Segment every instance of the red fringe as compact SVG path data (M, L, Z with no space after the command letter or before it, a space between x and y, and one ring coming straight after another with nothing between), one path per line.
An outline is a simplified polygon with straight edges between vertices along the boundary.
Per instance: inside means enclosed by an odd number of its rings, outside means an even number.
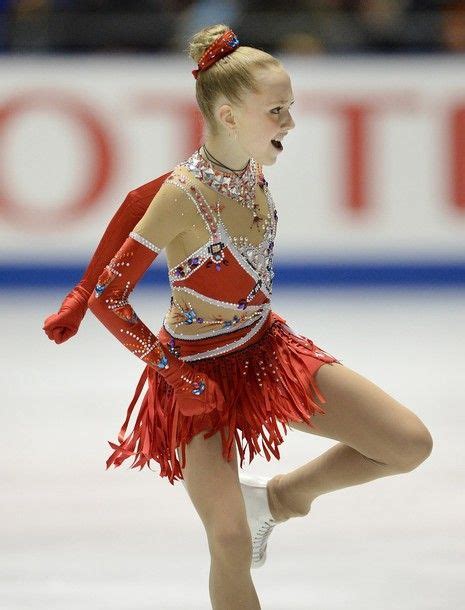
M203 438L209 438L220 430L222 439L223 457L230 462L234 440L238 449L242 468L248 446L249 464L262 451L269 462L272 454L280 460L279 445L284 441L277 424L281 424L286 436L288 421L304 422L312 427L311 415L326 413L314 400L312 393L324 404L325 400L316 384L315 373L325 363L341 362L303 336L295 334L279 315L257 342L233 353L191 362L193 366L218 381L224 394L229 400L229 410L221 412L214 410L206 414L186 417L179 411L172 388L154 368L147 365L142 374L127 412L127 416L118 436L119 445L108 441L114 451L107 461L107 470L112 463L118 468L129 456L136 456L130 468L149 466L151 458L160 464L160 477L168 477L170 484L183 479L182 470L186 464L185 447L199 431L206 431ZM133 430L124 438L132 412L147 380L148 390L143 399ZM181 451L181 464L175 452L178 446Z

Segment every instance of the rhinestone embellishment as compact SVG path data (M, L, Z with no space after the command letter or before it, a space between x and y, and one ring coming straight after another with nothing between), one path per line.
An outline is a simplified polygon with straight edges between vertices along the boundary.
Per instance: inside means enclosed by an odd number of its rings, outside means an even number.
M257 182L257 164L253 158L250 159L249 163L242 174L231 173L215 170L210 162L202 157L198 149L191 157L179 165L185 165L194 175L198 179L217 192L226 196L237 200L255 213L256 209L255 193Z

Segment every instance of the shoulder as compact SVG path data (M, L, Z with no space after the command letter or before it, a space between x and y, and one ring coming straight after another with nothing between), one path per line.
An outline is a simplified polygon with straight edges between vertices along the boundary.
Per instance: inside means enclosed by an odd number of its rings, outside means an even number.
M151 199L146 211L134 228L133 231L161 249L165 248L169 243L195 223L195 206L193 206L189 196L168 179L165 179L156 192L150 192Z
M189 170L185 161L177 164L174 168L158 177L133 189L127 194L126 199L133 207L149 211L157 217L164 213L173 216L177 210L183 218L192 221L196 213L199 194L203 186Z
M187 203L190 199L187 193L189 184L185 184L185 175L180 168L179 164L170 171L152 180L129 191L126 198L135 204L143 205L145 209L157 207L160 210L164 208L171 208L171 211L180 206Z
M174 170L172 170L156 178L133 189L128 192L127 197L136 202L150 202L154 197L168 178L171 176Z
M153 198L153 202L158 202L158 206L170 206L179 209L179 211L187 212L189 210L194 210L195 196L195 188L188 171L180 167L182 166L176 166L160 187Z

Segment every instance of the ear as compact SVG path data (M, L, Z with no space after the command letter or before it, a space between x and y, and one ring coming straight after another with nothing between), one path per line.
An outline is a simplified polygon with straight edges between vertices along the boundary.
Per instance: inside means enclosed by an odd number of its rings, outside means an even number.
M220 123L229 131L234 130L237 126L232 107L228 104L222 104L218 109L217 113L217 117Z

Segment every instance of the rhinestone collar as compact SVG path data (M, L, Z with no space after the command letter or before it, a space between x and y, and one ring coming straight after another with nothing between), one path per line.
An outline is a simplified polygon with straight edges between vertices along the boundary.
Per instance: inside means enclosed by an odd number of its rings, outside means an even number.
M257 179L257 165L255 160L251 157L249 163L241 174L218 169L213 167L212 163L201 155L198 149L185 161L180 164L186 166L194 175L198 179L217 192L233 199L237 200L255 213L256 202L255 199Z

